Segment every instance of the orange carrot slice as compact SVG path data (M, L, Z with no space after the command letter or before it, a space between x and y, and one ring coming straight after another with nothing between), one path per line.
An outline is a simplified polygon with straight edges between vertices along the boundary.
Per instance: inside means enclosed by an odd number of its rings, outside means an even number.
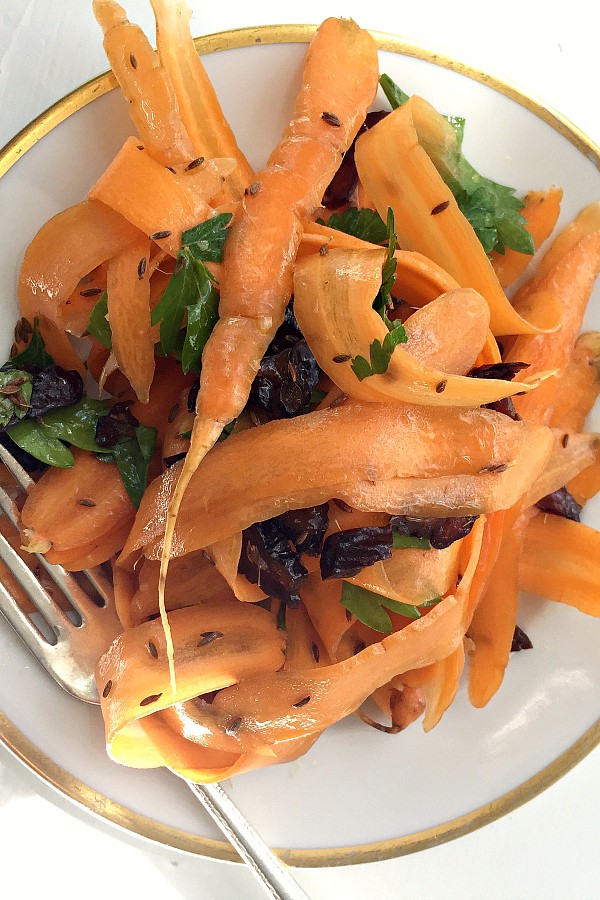
M157 56L140 28L129 22L122 7L113 0L93 0L93 12L104 33L104 48L114 74L129 105L130 116L151 157L164 166L190 163L196 156L192 143L180 118L177 100L168 72L160 64Z
M550 237L558 219L563 192L561 188L553 187L546 191L530 191L524 198L524 207L519 211L526 221L525 229L532 235L536 253L543 243ZM526 254L507 248L504 255L492 250L491 262L502 288L510 285L518 279L524 273L531 258Z
M520 588L550 600L563 603L573 607L588 615L600 617L600 596L598 590L600 579L600 533L585 525L555 515L539 514L532 518L526 530L522 556L518 575Z
M120 252L109 262L107 278L108 302L108 317L112 334L112 350L120 369L128 379L140 401L147 404L154 373L154 340L151 332L150 311L150 281L145 269L150 250L150 240L141 234L139 239Z
M581 324L593 285L600 271L600 230L587 234L560 256L554 246L547 252L555 261L542 278L537 275L535 291L526 291L519 302L528 303L534 302L536 297L554 297L561 305L561 324L560 331L550 334L517 337L507 356L508 361L524 361L529 363L528 373L534 374L546 368L548 363L557 373L549 378L530 396L516 398L515 405L520 415L532 421L548 422L551 416L559 381L558 377L567 367Z
M60 326L61 322L61 304L74 292L82 278L102 263L111 258L138 238L139 232L124 218L103 204L86 201L59 213L42 226L27 249L20 272L18 294L22 315L32 321L35 316L43 316Z
M364 511L403 512L403 505L414 509L427 502L427 515L458 515L484 511L476 507L485 497L501 504L516 492L521 496L546 463L554 441L551 431L513 420L492 411L375 404L349 404L316 412L291 420L280 420L233 435L215 447L195 476L185 498L173 548L173 556L203 547L289 508L303 508L338 496ZM122 560L144 547L154 555L163 536L165 510L178 476L177 464L149 485L144 496ZM248 458L253 460L253 479L246 478ZM330 440L336 447L334 454L325 451ZM429 512L429 506L441 508L442 512ZM443 443L436 436L445 434Z
M487 704L502 682L509 657L516 621L519 592L518 568L522 550L525 532L532 514L531 511L520 512L519 507L514 507L510 512L504 513L503 534L497 559L480 601L474 612L468 633L474 644L474 648L469 658L469 676L468 687L470 703L479 708Z
M174 89L180 117L192 143L197 158L230 157L235 160L235 168L227 175L224 187L228 197L238 201L254 180L253 171L237 144L233 133L226 120L216 94L196 50L190 31L191 10L185 0L152 0L156 23L157 50L161 62L169 76Z
M212 216L214 211L209 204L210 199L220 190L225 176L235 163L231 160L224 159L207 161L184 176L179 177L153 160L144 148L139 149L139 142L130 137L88 194L90 199L100 201L116 211L147 235L156 235L156 244L174 256L181 245L181 232Z
M75 463L72 468L64 469L50 468L30 489L21 514L22 525L51 543L54 551L75 551L101 539L112 532L129 528L135 515L135 510L127 494L116 466L99 461L93 454L74 450Z
M553 409L549 424L553 427L569 432L575 432L583 430L585 419L590 412L600 392L600 332L588 332L580 336L577 340L569 361L559 380Z
M176 695L171 692L165 638L160 621L146 623L124 632L114 643L98 664L96 676L106 728L107 748L113 758L140 766L140 757L130 758L128 751L130 726L135 740L138 719L181 701L191 699L209 691L218 690L261 671L274 671L284 663L282 651L284 640L272 615L257 606L215 602L170 612L173 639L178 665L178 689ZM147 651L151 640L157 654Z
M351 367L352 359L359 355L368 360L373 340L383 342L389 330L372 305L381 283L381 268L385 258L385 250L361 251L339 249L308 257L297 265L294 278L295 313L301 328L320 366L342 391L361 400L379 402L393 400L440 406L479 406L537 386L539 377L510 382L491 379L474 379L450 374L434 367L436 360L441 365L447 358L451 367L460 359L474 361L481 349L487 334L489 315L486 303L474 290L460 289L430 303L415 320L416 325L421 315L425 318L432 335L428 342L415 333L413 343L421 359L432 355L433 365L426 365L410 353L411 331L410 320L406 327L409 340L405 350L401 344L394 349L386 372L359 380ZM455 327L472 341L469 347L463 340L464 351L456 352L454 345ZM448 321L448 305L453 309L452 322Z
M421 100L413 97L362 135L356 143L355 158L360 179L384 220L389 207L393 208L398 239L402 249L419 251L441 266L464 287L469 287L479 292L489 304L492 331L496 334L534 333L556 329L558 322L557 310L548 305L531 309L529 320L525 319L515 311L504 294L492 267L472 227L460 211L452 194L419 141L413 118L413 110ZM442 206L441 212L431 214Z

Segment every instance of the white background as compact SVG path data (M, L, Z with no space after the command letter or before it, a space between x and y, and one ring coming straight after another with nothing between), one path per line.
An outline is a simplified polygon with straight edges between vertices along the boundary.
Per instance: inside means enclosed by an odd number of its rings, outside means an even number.
M442 2L410 0L403 2L336 0L238 3L209 3L192 0L194 34L246 25L285 22L316 22L329 15L353 16L364 27L396 33L514 82L558 109L600 144L600 108L598 102L598 2L556 2L469 0ZM586 898L600 898L598 831L600 803L600 749L596 751L556 785L523 808L473 834L437 848L392 861L349 868L297 871L297 879L314 899L328 898L393 900L404 898ZM121 900L256 900L263 896L243 867L202 860L147 843L99 821L55 794L0 748L0 895L7 900ZM0 0L0 146L55 100L107 67L89 0ZM127 0L130 18L149 28L151 17L148 0Z

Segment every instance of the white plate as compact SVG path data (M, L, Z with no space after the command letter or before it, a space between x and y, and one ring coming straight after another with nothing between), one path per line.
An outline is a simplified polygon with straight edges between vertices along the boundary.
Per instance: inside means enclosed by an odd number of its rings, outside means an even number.
M527 800L570 767L600 740L600 622L558 605L526 597L518 618L536 649L512 656L501 691L483 711L469 707L463 690L439 726L426 736L417 725L394 738L371 730L352 717L329 730L306 756L294 763L241 776L228 785L233 798L272 845L287 849L286 859L302 865L363 861L407 852L468 831ZM0 737L38 773L89 808L129 829L166 843L208 855L229 859L229 852L208 817L203 817L186 789L165 772L128 770L109 761L103 750L103 728L98 710L70 699L37 666L2 619L0 629L3 651L0 663ZM523 190L558 184L566 189L560 224L567 222L584 204L600 198L597 150L559 118L500 83L480 81L478 74L436 57L437 65L423 52L390 39L381 55L381 65L408 93L421 93L442 111L467 116L465 155L487 175ZM0 353L7 357L16 310L12 291L25 247L44 220L82 198L131 130L122 98L114 91L98 98L108 85L105 78L56 110L55 119L97 97L44 136L0 179L0 205L11 214L0 219L0 271L4 285ZM205 62L242 146L253 165L260 167L286 122L297 87L304 47L297 43L268 45L268 40L302 39L308 31L284 25L277 29L248 30L220 38L216 45L237 48L208 57ZM54 121L51 116L0 159L0 170ZM597 292L586 317L585 327L600 329L600 296ZM600 527L600 504L591 502L584 520Z

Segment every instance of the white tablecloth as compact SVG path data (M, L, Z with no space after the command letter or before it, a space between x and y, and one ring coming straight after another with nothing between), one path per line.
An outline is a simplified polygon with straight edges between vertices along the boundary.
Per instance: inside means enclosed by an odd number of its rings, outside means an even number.
M598 2L534 2L530 0L439 2L408 0L402 3L348 0L307 0L303 2L203 3L191 0L195 12L192 28L196 34L244 25L322 20L326 15L350 15L367 28L397 33L512 81L556 107L600 144L597 58ZM528 805L477 832L440 847L395 860L357 867L297 871L298 880L314 900L372 898L532 898L600 898L598 827L600 803L600 752L598 748L569 774ZM0 894L8 900L115 900L126 897L130 900L254 900L263 896L244 867L202 860L150 844L100 821L53 792L0 747ZM107 67L89 0L0 0L0 146L54 100ZM127 0L130 18L149 28L151 16L147 0Z

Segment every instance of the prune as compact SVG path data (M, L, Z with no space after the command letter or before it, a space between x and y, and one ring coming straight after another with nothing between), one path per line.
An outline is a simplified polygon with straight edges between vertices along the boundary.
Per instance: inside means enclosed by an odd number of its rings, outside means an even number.
M95 431L95 438L98 445L106 449L112 449L120 440L135 437L135 429L140 424L130 411L128 402L122 402L113 405L108 414L100 417L97 421Z
M469 534L478 516L435 518L421 519L396 515L391 517L390 524L402 534L425 539L429 541L433 549L444 549L453 543Z
M511 652L515 652L533 648L533 644L525 632L516 624L511 646Z
M274 337L265 354L266 357L271 357L295 345L298 341L302 340L303 336L301 332L294 313L293 298L289 302L286 310L284 320L278 329Z
M320 375L320 370L312 353L304 340L300 340L294 346L284 350L271 357L264 357L251 389L250 398L252 403L268 413L271 418L286 418L296 416L309 402L313 391L317 385Z
M580 515L582 507L575 499L565 486L547 495L539 500L536 505L540 509L545 512L560 516L576 522L580 522Z
M336 209L348 202L357 185L358 177L354 155L356 139L388 114L388 111L381 110L368 113L365 121L361 126L354 140L345 154L337 171L325 192L322 203L326 209Z
M238 570L242 574L252 583L259 584L267 595L278 598L294 609L299 603L299 590L309 574L303 565L297 552L292 549L281 528L275 521L269 520L261 523L257 523L242 532L242 546Z
M80 401L84 394L84 386L82 377L78 372L64 369L57 365L52 365L34 374L32 381L32 391L30 405L26 416L33 418L40 417L51 412L74 404Z
M512 397L507 397L498 401L485 405L485 409L490 409L501 413L508 416L515 421L521 421L521 417L517 412Z
M303 509L291 510L273 519L280 527L285 535L294 545L298 553L305 553L312 556L318 556L320 551L323 540L328 527L328 503Z
M390 526L379 526L358 528L341 531L331 535L325 540L321 554L320 567L322 579L350 577L357 574L364 568L391 557L392 543L392 530Z
M498 379L511 381L521 370L529 367L529 364L522 362L502 362L494 364L486 365L474 368L468 373L469 377L489 379Z
M188 412L192 415L195 411L196 403L200 385L200 379L196 378L191 387L188 394L187 405Z

